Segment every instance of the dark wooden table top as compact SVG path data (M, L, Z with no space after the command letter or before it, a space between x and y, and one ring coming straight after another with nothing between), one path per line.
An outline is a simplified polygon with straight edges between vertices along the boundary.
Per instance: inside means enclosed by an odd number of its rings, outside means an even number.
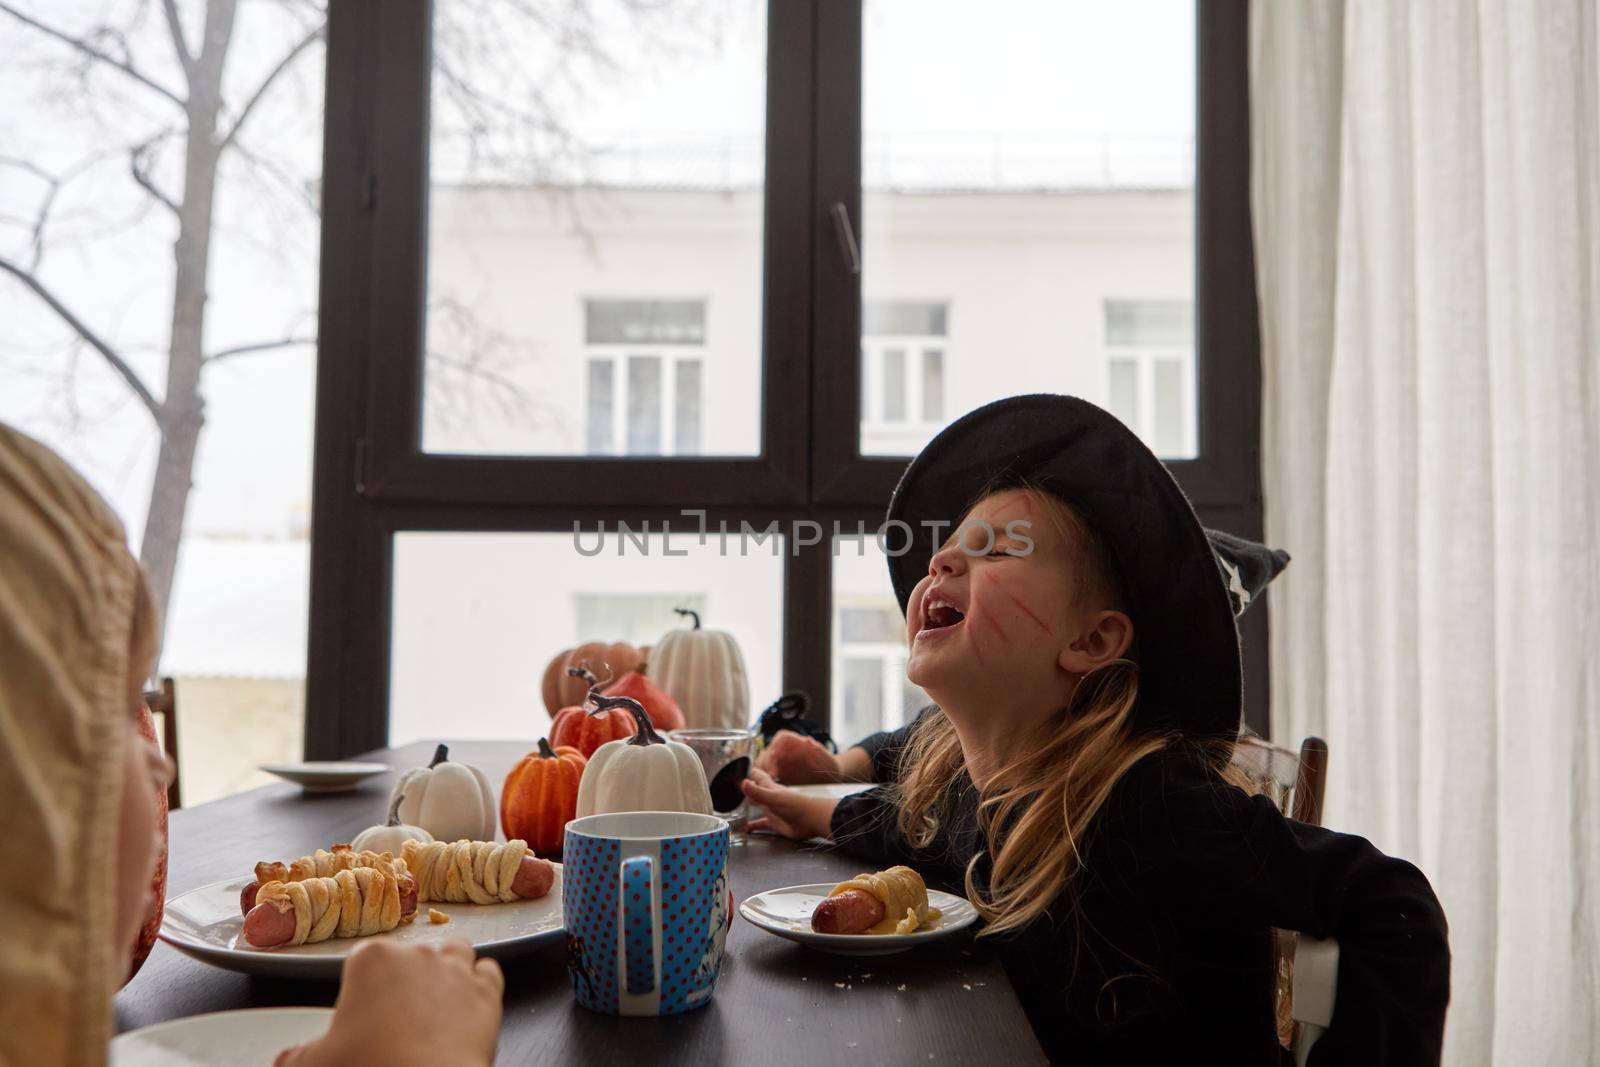
M1045 1060L1000 962L966 934L896 956L853 958L825 954L770 935L735 916L715 994L706 1008L660 1019L599 1016L576 1005L569 987L561 939L548 939L528 955L504 963L507 983L498 1062L760 1064L1037 1063ZM290 784L272 785L172 814L169 897L218 880L247 877L257 859L293 857L350 837L381 818L394 773L370 779L353 793L306 795ZM253 977L205 965L159 942L138 976L115 999L118 1029L126 1030L184 1016L249 1007L333 1004L338 985ZM728 870L736 899L784 885L837 881L859 872L860 863L826 849L808 848L769 836L738 834ZM521 743L465 742L451 745L452 758L476 764L496 783L529 747ZM381 750L364 757L402 769L426 764L432 743Z

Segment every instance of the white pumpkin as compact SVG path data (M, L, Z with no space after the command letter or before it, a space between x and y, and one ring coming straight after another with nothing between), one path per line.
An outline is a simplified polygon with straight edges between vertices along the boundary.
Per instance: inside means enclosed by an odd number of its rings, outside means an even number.
M702 629L699 614L687 608L675 608L676 613L693 618L692 629L668 631L653 648L649 663L649 675L682 709L687 727L741 729L749 725L750 698L748 682L743 656L732 635L724 631Z
M591 692L591 714L622 706L634 715L638 730L632 738L604 743L591 755L579 784L575 817L604 813L640 811L679 811L711 815L711 801L703 768L696 752L680 742L668 741L656 732L641 703L627 697L607 697Z
M391 802L386 823L366 828L351 841L351 848L357 852L368 851L379 853L387 852L396 857L402 854L403 844L407 839L426 843L434 841L434 837L426 830L420 827L401 823L397 810L404 799L404 794L397 794Z
M462 839L495 841L498 812L494 791L484 773L476 766L448 761L448 747L440 743L429 766L408 771L402 775L391 793L391 801L401 822L423 829L439 841L452 842Z

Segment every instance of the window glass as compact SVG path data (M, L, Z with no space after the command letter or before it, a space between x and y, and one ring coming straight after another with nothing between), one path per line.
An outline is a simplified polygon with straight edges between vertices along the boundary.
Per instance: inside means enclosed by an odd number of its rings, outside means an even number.
M215 76L181 56L163 5L53 0L23 5L38 26L0 15L0 257L16 269L0 272L0 418L61 453L110 503L149 575L165 628L158 673L174 678L182 722L179 758L182 801L189 806L273 780L257 764L301 758L306 649L322 152L325 16L322 4L240 4L232 20L213 20L221 62ZM203 5L176 4L186 52L196 49ZM213 97L221 102L216 121L191 122ZM149 82L129 78L126 61ZM191 220L180 240L178 216Z
M1133 0L1098 4L1035 0L989 0L978 18L972 0L866 0L863 6L862 215L858 227L862 258L863 344L870 360L885 336L941 338L937 384L930 384L927 365L913 356L905 401L885 389L881 409L864 381L860 449L862 455L911 456L947 422L984 403L1015 394L1042 391L1074 394L1118 411L1151 405L1111 395L1127 383L1108 373L1107 347L1131 345L1190 349L1185 374L1192 377L1195 46L1193 0ZM1194 455L1194 393L1187 387L1178 398L1183 409L1158 439L1150 426L1137 429L1166 456ZM1107 300L1129 302L1101 321Z
M426 329L421 439L427 452L568 456L588 453L754 455L761 446L762 296L767 33L765 0L586 0L582 3L528 4L488 0L434 0ZM593 359L603 355L618 361L609 431L594 388ZM627 361L632 356L657 357L660 368L638 394ZM686 352L701 362L681 387L670 370L672 352ZM677 428L679 401L707 389ZM592 402L586 409L571 402L588 385ZM699 417L706 406L720 412L716 421Z
M629 356L627 360L628 418L626 429L627 451L631 454L655 454L660 452L662 399L661 378L661 357L649 356Z
M888 578L887 559L874 538L841 537L834 541L833 735L843 748L881 729L893 729L909 721L929 701L924 693L905 678L906 649L903 617Z

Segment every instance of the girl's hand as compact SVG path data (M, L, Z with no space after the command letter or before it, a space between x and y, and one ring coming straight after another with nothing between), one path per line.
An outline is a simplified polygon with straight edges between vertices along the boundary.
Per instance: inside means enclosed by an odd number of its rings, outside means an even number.
M789 730L784 730L777 733L756 761L756 766L776 779L790 785L839 781L842 776L838 757L814 739Z
M771 776L759 769L752 769L742 785L745 797L764 808L764 815L749 822L747 830L762 830L798 840L830 836L831 816L837 804L837 799L806 796L776 783Z
M391 1067L429 1067L446 1063L488 1067L494 1059L501 1021L504 980L498 964L492 959L477 959L469 942L458 938L433 944L402 944L380 937L356 947L346 962L332 1026L322 1038L282 1051L273 1067L345 1067L357 1063L383 1063Z

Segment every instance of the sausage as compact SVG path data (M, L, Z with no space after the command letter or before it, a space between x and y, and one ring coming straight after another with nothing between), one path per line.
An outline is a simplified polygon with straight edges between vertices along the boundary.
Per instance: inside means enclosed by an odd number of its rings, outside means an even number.
M518 896L529 899L541 898L549 892L554 882L554 868L549 861L531 856L524 856L512 882L512 889Z
M884 914L884 905L877 897L863 890L853 889L825 899L814 909L811 924L814 931L827 934L862 934L883 920Z
M248 914L256 905L256 897L261 884L260 880L253 880L241 889L240 898L241 914Z
M398 880L401 913L402 917L411 915L416 912L418 903L418 885L414 877L409 874L401 874Z
M262 903L253 907L244 917L243 932L245 938L253 947L268 948L286 943L293 938L296 926L296 919L292 909L281 910L272 903Z

